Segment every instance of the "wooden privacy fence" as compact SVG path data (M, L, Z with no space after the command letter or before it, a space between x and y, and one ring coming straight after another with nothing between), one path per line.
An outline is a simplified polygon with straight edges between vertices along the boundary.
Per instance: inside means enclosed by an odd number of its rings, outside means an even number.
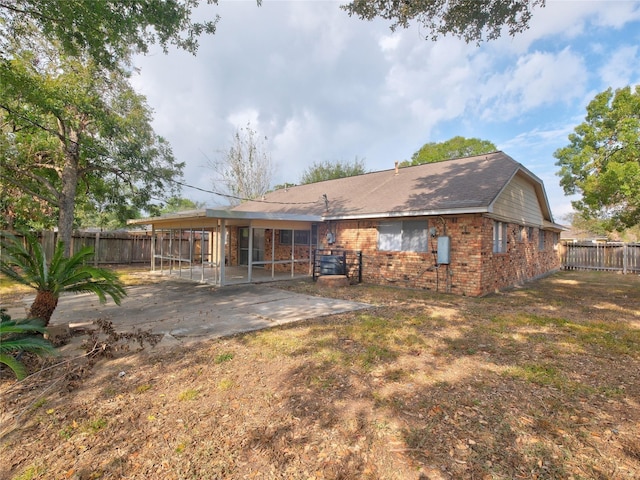
M71 249L73 253L86 246L94 247L93 263L97 265L102 264L118 264L151 263L151 248L152 238L150 232L73 232ZM48 258L52 257L55 245L58 239L57 232L45 231L38 234L39 239Z
M630 243L608 242L604 243L584 242L562 242L560 245L560 251L562 268L566 270L588 270L619 271L624 274L633 273L640 273L640 243Z

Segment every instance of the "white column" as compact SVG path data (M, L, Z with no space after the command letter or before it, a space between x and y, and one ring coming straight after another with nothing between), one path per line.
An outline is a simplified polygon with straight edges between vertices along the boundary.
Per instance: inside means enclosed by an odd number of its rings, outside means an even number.
M155 272L155 265L156 245L156 240L157 242L155 226L156 225L152 224L151 239L150 251L151 259L151 271Z
M253 262L252 258L253 250L253 228L250 224L249 228L248 257L248 283L252 283L252 268Z
M226 254L225 250L226 236L226 219L222 219L220 227L219 243L219 248L220 256L219 254L220 264L220 274L219 285L224 287L225 281L225 258Z
M275 228L272 228L272 242L271 240L272 247L271 258L272 264L271 262L272 278L276 277L275 276Z

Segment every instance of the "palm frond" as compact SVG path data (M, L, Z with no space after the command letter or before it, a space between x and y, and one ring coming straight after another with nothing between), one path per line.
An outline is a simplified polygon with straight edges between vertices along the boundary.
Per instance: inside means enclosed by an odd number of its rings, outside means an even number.
M19 361L10 354L0 353L0 363L4 364L12 370L16 376L18 380L24 379L27 375L27 370L25 366Z
M35 237L24 233L24 239L28 246L25 246L19 238L9 234L5 235L6 240L2 240L2 247L4 251L4 258L0 260L0 267L2 272L13 280L17 281L22 284L36 288L42 284L42 277L46 275L46 260L43 249ZM16 272L16 268L21 272Z
M43 333L46 331L42 321L38 319L16 320L12 320L7 315L7 319L4 318L0 323L0 338L4 338L5 335L30 333L34 332ZM5 308L0 309L5 312Z
M33 353L39 356L56 353L53 345L39 334L45 331L42 320L36 319L30 319L12 320L4 308L0 308L0 363L4 364L10 368L19 380L25 377L27 373L26 368L13 354L23 351Z
M26 351L38 354L53 354L55 350L54 346L47 340L41 336L31 335L20 337L7 340L3 339L0 345L0 353Z
M84 247L69 257L64 257L64 243L58 242L55 247L51 260L48 264L44 249L35 236L23 232L27 247L15 237L8 235L2 239L3 259L0 263L0 271L16 282L29 286L41 292L49 292L53 298L57 299L63 292L92 293L98 296L99 300L104 304L109 296L118 306L126 295L125 287L116 274L108 270L91 266L87 264L94 252L93 247L88 246ZM50 308L41 302L35 307L38 301L38 295L31 308L40 315L44 315L47 324L56 305Z

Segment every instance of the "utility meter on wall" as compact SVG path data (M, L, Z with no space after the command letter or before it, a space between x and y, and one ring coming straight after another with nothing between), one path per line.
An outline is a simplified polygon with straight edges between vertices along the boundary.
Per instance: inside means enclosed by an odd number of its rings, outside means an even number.
M451 246L450 237L446 236L440 236L437 240L438 244L437 253L437 264L450 264L450 256Z

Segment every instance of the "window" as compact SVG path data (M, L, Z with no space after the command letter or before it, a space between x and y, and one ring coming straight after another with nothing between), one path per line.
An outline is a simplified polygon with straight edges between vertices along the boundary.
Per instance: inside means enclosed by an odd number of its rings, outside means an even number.
M529 242L533 242L533 240L534 228L530 226L529 228L528 226L528 231L527 238Z
M503 222L494 221L493 232L493 253L506 253L507 249L507 224Z
M538 238L539 240L539 245L538 247L540 251L546 250L545 249L545 233L544 231L540 229Z
M524 233L525 227L523 226L517 226L516 229L516 241L518 242L522 242L524 239Z
M403 251L424 252L428 252L428 235L427 220L417 220L407 221L383 222L378 225L378 249L384 251Z
M296 245L308 245L310 241L311 236L311 232L308 230L279 230L279 243L282 245L292 245L292 237Z

